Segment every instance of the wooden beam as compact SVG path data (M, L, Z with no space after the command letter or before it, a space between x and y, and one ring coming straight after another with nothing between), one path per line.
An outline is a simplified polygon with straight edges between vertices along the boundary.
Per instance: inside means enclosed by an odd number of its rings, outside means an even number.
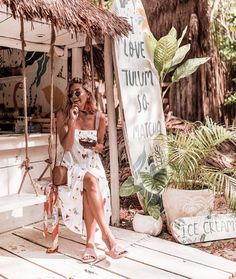
M105 84L107 101L108 123L109 140L110 154L110 173L111 191L112 213L112 217L111 219L112 225L118 226L119 224L120 201L119 196L119 175L118 158L117 139L117 135L115 113L115 107L113 85L113 72L112 53L112 49L111 38L105 36L104 52L105 74Z
M73 47L75 48L72 48L72 78L76 77L79 78L83 78L83 70L82 53L82 48L77 47Z

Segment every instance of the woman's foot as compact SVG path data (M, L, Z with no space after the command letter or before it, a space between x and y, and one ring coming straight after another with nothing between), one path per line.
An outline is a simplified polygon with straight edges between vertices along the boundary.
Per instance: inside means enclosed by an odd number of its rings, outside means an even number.
M109 250L105 250L105 254L113 258L114 259L118 259L124 257L128 254L128 251L124 248L121 246L117 244L114 246L113 247L113 248Z
M97 260L97 256L96 254L94 245L88 244L87 244L84 252L82 258L82 262L85 263L91 263L96 261Z
M105 254L115 259L118 259L123 257L127 255L128 251L121 246L117 244L117 243L114 238L106 236L106 237L103 238L103 240L106 245L108 249L106 251L105 249Z

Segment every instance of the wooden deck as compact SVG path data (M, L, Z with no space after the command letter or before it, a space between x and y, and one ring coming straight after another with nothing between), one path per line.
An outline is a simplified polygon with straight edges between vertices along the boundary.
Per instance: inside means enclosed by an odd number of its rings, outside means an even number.
M236 270L236 263L219 257L208 254L197 249L164 240L158 238L136 233L132 231L116 228L111 228L119 243L127 247L129 253L127 257L118 260L114 260L109 257L105 257L103 244L98 245L98 261L94 264L83 264L81 261L81 256L84 249L84 239L78 235L69 231L65 226L61 225L59 252L54 254L45 254L45 248L50 246L50 239L44 239L42 233L42 223L38 223L33 225L19 229L6 233L0 235L0 278L17 279L23 278L26 279L55 279L59 278L78 279L82 279L99 278L103 279L130 278L156 279L167 278L173 279L178 278L193 278L206 279L211 278L218 279L229 279Z

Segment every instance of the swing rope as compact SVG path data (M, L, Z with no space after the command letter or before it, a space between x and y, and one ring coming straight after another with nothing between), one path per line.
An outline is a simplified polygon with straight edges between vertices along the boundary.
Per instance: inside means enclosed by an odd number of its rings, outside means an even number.
M20 17L21 28L20 39L21 37L22 51L21 50L22 58L22 63L23 83L23 92L24 120L24 125L25 145L25 159L22 164L22 167L26 168L19 188L18 193L19 195L22 189L23 185L23 184L27 174L29 175L30 181L33 188L37 196L38 196L38 194L35 185L31 176L30 171L30 170L34 167L30 166L29 152L28 147L28 129L27 102L27 98L26 79L25 60L25 48L24 29L24 22L22 14Z
M54 26L55 25L51 24L51 44L49 53L50 53L51 71L50 76L51 85L50 98L50 133L48 141L48 152L49 158L44 161L47 163L47 164L45 168L42 173L38 179L38 181L42 180L42 179L49 167L50 169L50 176L52 179L52 173L53 153L53 141L54 115L53 111L54 93L54 87L53 89L54 81L53 73L54 71L54 47L56 38Z
M90 53L91 65L91 69L92 85L92 94L94 98L96 97L95 94L95 89L94 74L94 57L93 48L92 39L90 39Z

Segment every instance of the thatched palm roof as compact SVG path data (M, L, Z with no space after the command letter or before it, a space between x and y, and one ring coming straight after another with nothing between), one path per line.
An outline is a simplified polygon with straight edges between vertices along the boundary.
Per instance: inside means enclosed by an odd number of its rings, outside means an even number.
M0 6L5 5L13 15L14 18L18 17L22 15L26 21L38 20L44 20L48 22L52 22L57 29L66 29L69 31L82 32L92 37L99 35L108 35L114 37L117 35L126 35L131 28L127 21L123 18L119 17L108 11L97 7L88 0L0 0Z

